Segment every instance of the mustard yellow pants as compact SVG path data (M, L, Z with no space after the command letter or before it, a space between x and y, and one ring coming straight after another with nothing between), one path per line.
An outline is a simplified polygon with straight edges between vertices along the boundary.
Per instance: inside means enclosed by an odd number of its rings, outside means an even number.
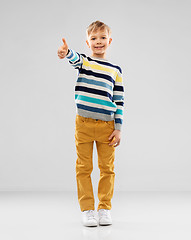
M111 200L113 195L114 189L114 182L115 176L114 169L115 147L109 145L110 141L108 139L114 130L114 121L105 121L88 118L83 117L77 114L76 116L75 129L75 140L77 157L76 164L76 176L78 196L78 203L79 201L81 211L90 210L92 209L95 210L94 205L94 199L93 188L91 179L91 175L93 168L92 155L93 157L93 145L95 140L96 144L98 158L98 166L100 170L100 177L98 187L98 196L99 202L97 210L102 209L111 209Z

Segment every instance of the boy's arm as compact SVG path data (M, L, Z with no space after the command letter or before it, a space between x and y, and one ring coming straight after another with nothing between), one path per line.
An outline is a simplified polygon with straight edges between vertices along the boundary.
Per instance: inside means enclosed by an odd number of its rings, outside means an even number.
M124 102L124 89L122 76L122 72L121 68L120 68L117 75L115 82L115 84L113 90L113 100L117 106L117 109L114 116L115 120L115 130L121 130L123 121Z
M72 49L69 48L66 57L69 61L70 64L76 69L80 69L83 63L83 59L82 55Z
M65 38L62 38L63 44L60 48L59 46L58 52L58 56L61 60L62 59L66 57L69 61L70 64L76 69L80 69L83 63L83 59L82 55L77 52L76 52L72 49L68 48L67 42L66 42Z

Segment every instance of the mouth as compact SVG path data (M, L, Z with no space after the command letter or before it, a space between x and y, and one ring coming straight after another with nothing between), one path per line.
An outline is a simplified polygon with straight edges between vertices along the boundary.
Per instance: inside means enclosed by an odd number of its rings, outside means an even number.
M97 49L101 49L105 46L100 46L98 47L94 47Z

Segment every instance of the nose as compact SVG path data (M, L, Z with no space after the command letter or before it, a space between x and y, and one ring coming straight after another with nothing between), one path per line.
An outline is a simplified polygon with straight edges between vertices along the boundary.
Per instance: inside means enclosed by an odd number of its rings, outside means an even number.
M97 39L97 42L95 42L101 44L101 40L99 39Z

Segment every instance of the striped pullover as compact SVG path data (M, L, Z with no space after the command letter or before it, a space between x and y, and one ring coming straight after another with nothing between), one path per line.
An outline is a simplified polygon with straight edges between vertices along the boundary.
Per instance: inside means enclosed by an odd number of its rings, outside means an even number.
M124 88L122 78L122 71L120 67L111 63L110 60L87 56L85 54L81 54L72 49L69 48L66 57L71 65L76 69L78 69L78 77L76 82L75 91L75 101L77 108L77 114L78 114L84 117L103 120L108 121L114 120L116 130L121 130L123 120L124 100Z

